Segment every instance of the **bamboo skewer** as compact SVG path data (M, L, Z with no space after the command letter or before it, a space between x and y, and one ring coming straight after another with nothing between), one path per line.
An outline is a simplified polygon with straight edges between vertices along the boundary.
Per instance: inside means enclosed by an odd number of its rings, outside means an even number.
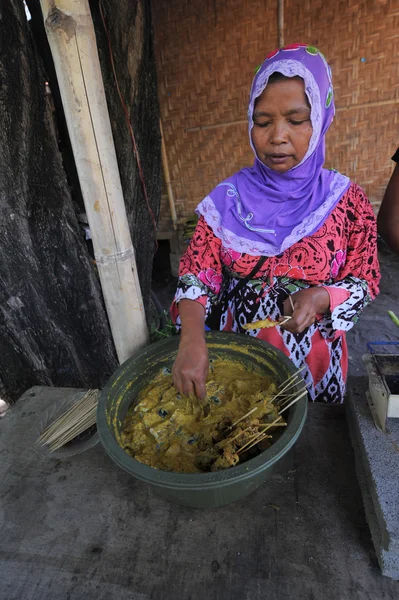
M277 402L279 404L281 404L287 401L287 400L296 396L298 392L289 392L291 393L282 394ZM301 390L298 391L302 391L302 388Z
M292 319L292 316L286 316L283 321L281 321L277 324L281 325L279 326L283 325L291 319Z
M244 330L249 330L269 328L275 327L283 325L293 317L288 315L286 316L282 316L282 321L277 321L273 320L268 317L254 322L246 323L243 327Z
M290 394L283 394L283 392L286 392L291 388L298 385L303 384L306 386L310 384L306 384L299 376L299 374L305 367L304 365L298 372L291 377L291 381L287 380L288 382L289 383L283 382L286 384L285 385L282 389L278 391L274 398L275 402L279 396L286 396ZM290 392L292 394L297 392Z
M301 380L299 373L298 375L284 386L276 395L276 396L285 395L282 393L299 384Z
M282 408L287 404L290 403L293 398L296 398L298 395L299 394L307 390L306 386L304 386L295 393L286 398L282 401L278 403L278 407L281 409Z
M297 372L293 374L284 382L279 387L283 386L273 398L274 402L280 395L281 399L279 405L280 410L279 415L272 423L259 424L257 429L263 429L253 435L242 447L237 450L238 455L258 444L265 439L269 439L273 437L265 433L271 428L288 425L285 422L281 423L277 422L282 419L281 414L302 398L307 394L307 388L305 384L300 390L283 395L283 392L286 391L300 383L300 374L305 368L305 364ZM233 429L236 425L256 411L257 407L255 407L244 415L228 428ZM226 446L240 437L251 428L248 427L229 440L226 440L222 447Z
M307 388L309 384L305 383L302 379L298 379L300 380L294 381L288 386L285 388L284 393L278 392L280 393L276 394L275 399L279 396L278 402L285 401L285 399L298 393L304 389L305 387ZM300 389L296 390L292 389L296 387Z
M270 424L267 424L263 431L254 435L248 442L237 451L238 455L243 453L244 450L248 450L259 443L265 439L273 437L264 433L271 427L277 426L277 423L281 418L281 414L286 410L301 399L304 395L308 393L306 388L301 394L300 394L279 412L279 417L274 421ZM282 423L278 425L283 425Z
M281 410L280 409L279 415L280 415L298 401L305 395L309 392L307 390L303 390L305 391L301 394L290 403Z
M255 434L245 445L240 448L237 452L238 455L242 453L245 450L249 450L248 446L253 447L251 446L256 445L257 442L258 444L258 438L262 437L262 439L268 438L272 438L272 436L267 434L265 435L263 431L262 432Z
M301 380L299 377L298 380L293 379L291 382L290 382L278 392L277 393L274 398L275 401L279 396L280 396L284 393L283 392L287 390L300 384Z
M223 440L217 444L218 447L223 448L238 438L250 429L250 427L247 427L247 428L238 433L236 436L230 439L228 438L224 440Z
M58 449L71 441L96 423L96 411L97 409L99 390L89 390L79 401L66 411L43 432L36 442L42 445L48 445L51 452Z
M253 442L250 446L246 448L246 451L250 450L252 447L258 444L264 440L264 439L273 438L271 437L273 436L265 434L267 435L263 435Z
M262 432L258 431L255 435L264 434L266 430L272 427L287 426L287 422L277 423L282 417L279 416L273 423L261 423L256 426L258 428L264 428ZM251 429L251 425L240 432L234 437L230 439L228 438L219 443L218 446L221 448L223 448L240 437L245 433Z
M305 369L305 365L304 365L293 374L289 377L283 382L278 386L280 387L286 384L292 379L294 378Z
M279 416L273 422L269 424L264 424L267 425L264 430L255 434L244 446L239 449L238 453L242 452L253 440L260 436L264 435L266 430L274 426L278 421L282 419L282 418L283 417Z
M62 446L71 441L81 433L96 423L95 407L93 412L79 419L79 422L77 422L72 425L68 426L55 434L52 438L42 443L49 445L52 450Z
M255 436L262 434L263 436L265 432L268 428L282 426L287 426L287 422L277 423L281 418L280 416L272 423L261 423L257 425L258 429L260 428L264 428L262 432L258 431ZM225 439L217 445L221 448L223 448L240 437L252 428L250 426L240 432L234 437L230 439Z
M266 430L272 427L276 426L276 424L283 418L280 416L278 416L272 423L264 424L265 426L264 431L263 429L262 433L265 433Z
M232 429L240 422L256 411L258 408L259 407L255 407L246 414L239 419L228 428L228 430Z
M86 402L88 398L88 394L85 394L85 396L69 409L62 414L52 425L45 430L39 438L39 441L47 442L51 442L60 432L60 427L67 427L68 419L82 408ZM85 414L84 408L82 409L82 418Z

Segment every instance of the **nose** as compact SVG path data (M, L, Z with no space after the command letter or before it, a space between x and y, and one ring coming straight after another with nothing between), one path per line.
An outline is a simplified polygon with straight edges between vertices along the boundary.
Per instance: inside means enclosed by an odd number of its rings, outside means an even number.
M274 122L271 132L271 140L270 140L273 145L278 146L287 142L288 140L288 130L285 122Z

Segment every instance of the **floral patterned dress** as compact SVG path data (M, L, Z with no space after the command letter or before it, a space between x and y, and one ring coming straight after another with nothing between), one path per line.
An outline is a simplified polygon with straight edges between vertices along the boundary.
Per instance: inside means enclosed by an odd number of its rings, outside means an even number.
M206 312L206 324L209 328L245 333L267 341L285 353L298 368L305 365L304 375L312 401L343 402L348 364L348 355L345 334L354 325L365 306L377 295L380 277L376 241L376 223L372 208L361 188L352 184L318 231L294 244L278 256L268 257L254 277L234 294L234 289L241 278L250 276L260 257L238 252L224 246L204 219L200 218L191 242L180 263L178 288L171 309L172 319L179 326L178 302L184 298L202 303ZM315 323L300 334L293 334L280 327L245 331L243 325L270 317L274 321L283 315L283 302L289 295L312 286L323 286L330 295L330 311L324 315L319 315Z

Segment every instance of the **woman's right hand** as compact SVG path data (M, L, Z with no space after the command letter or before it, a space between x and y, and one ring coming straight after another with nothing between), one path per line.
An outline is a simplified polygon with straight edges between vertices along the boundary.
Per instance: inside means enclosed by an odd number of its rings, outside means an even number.
M206 391L205 384L209 368L208 351L204 336L195 337L181 338L178 353L172 370L173 380L175 386L178 392L187 396L194 394L199 399L204 399L206 395Z

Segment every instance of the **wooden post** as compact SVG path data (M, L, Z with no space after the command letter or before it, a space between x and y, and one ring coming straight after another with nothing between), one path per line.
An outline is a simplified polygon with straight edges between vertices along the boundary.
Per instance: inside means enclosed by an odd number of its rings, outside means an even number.
M284 45L284 0L278 0L278 47L283 49Z
M96 40L88 0L40 0L47 35L52 53L87 216L91 232L95 256L111 330L119 361L124 362L135 351L148 343L148 332L132 242L128 224L98 55Z
M169 203L172 221L174 231L177 229L177 216L176 209L173 192L170 180L170 176L169 167L164 136L162 122L160 119L161 146L163 171L164 173L165 182L167 189Z

